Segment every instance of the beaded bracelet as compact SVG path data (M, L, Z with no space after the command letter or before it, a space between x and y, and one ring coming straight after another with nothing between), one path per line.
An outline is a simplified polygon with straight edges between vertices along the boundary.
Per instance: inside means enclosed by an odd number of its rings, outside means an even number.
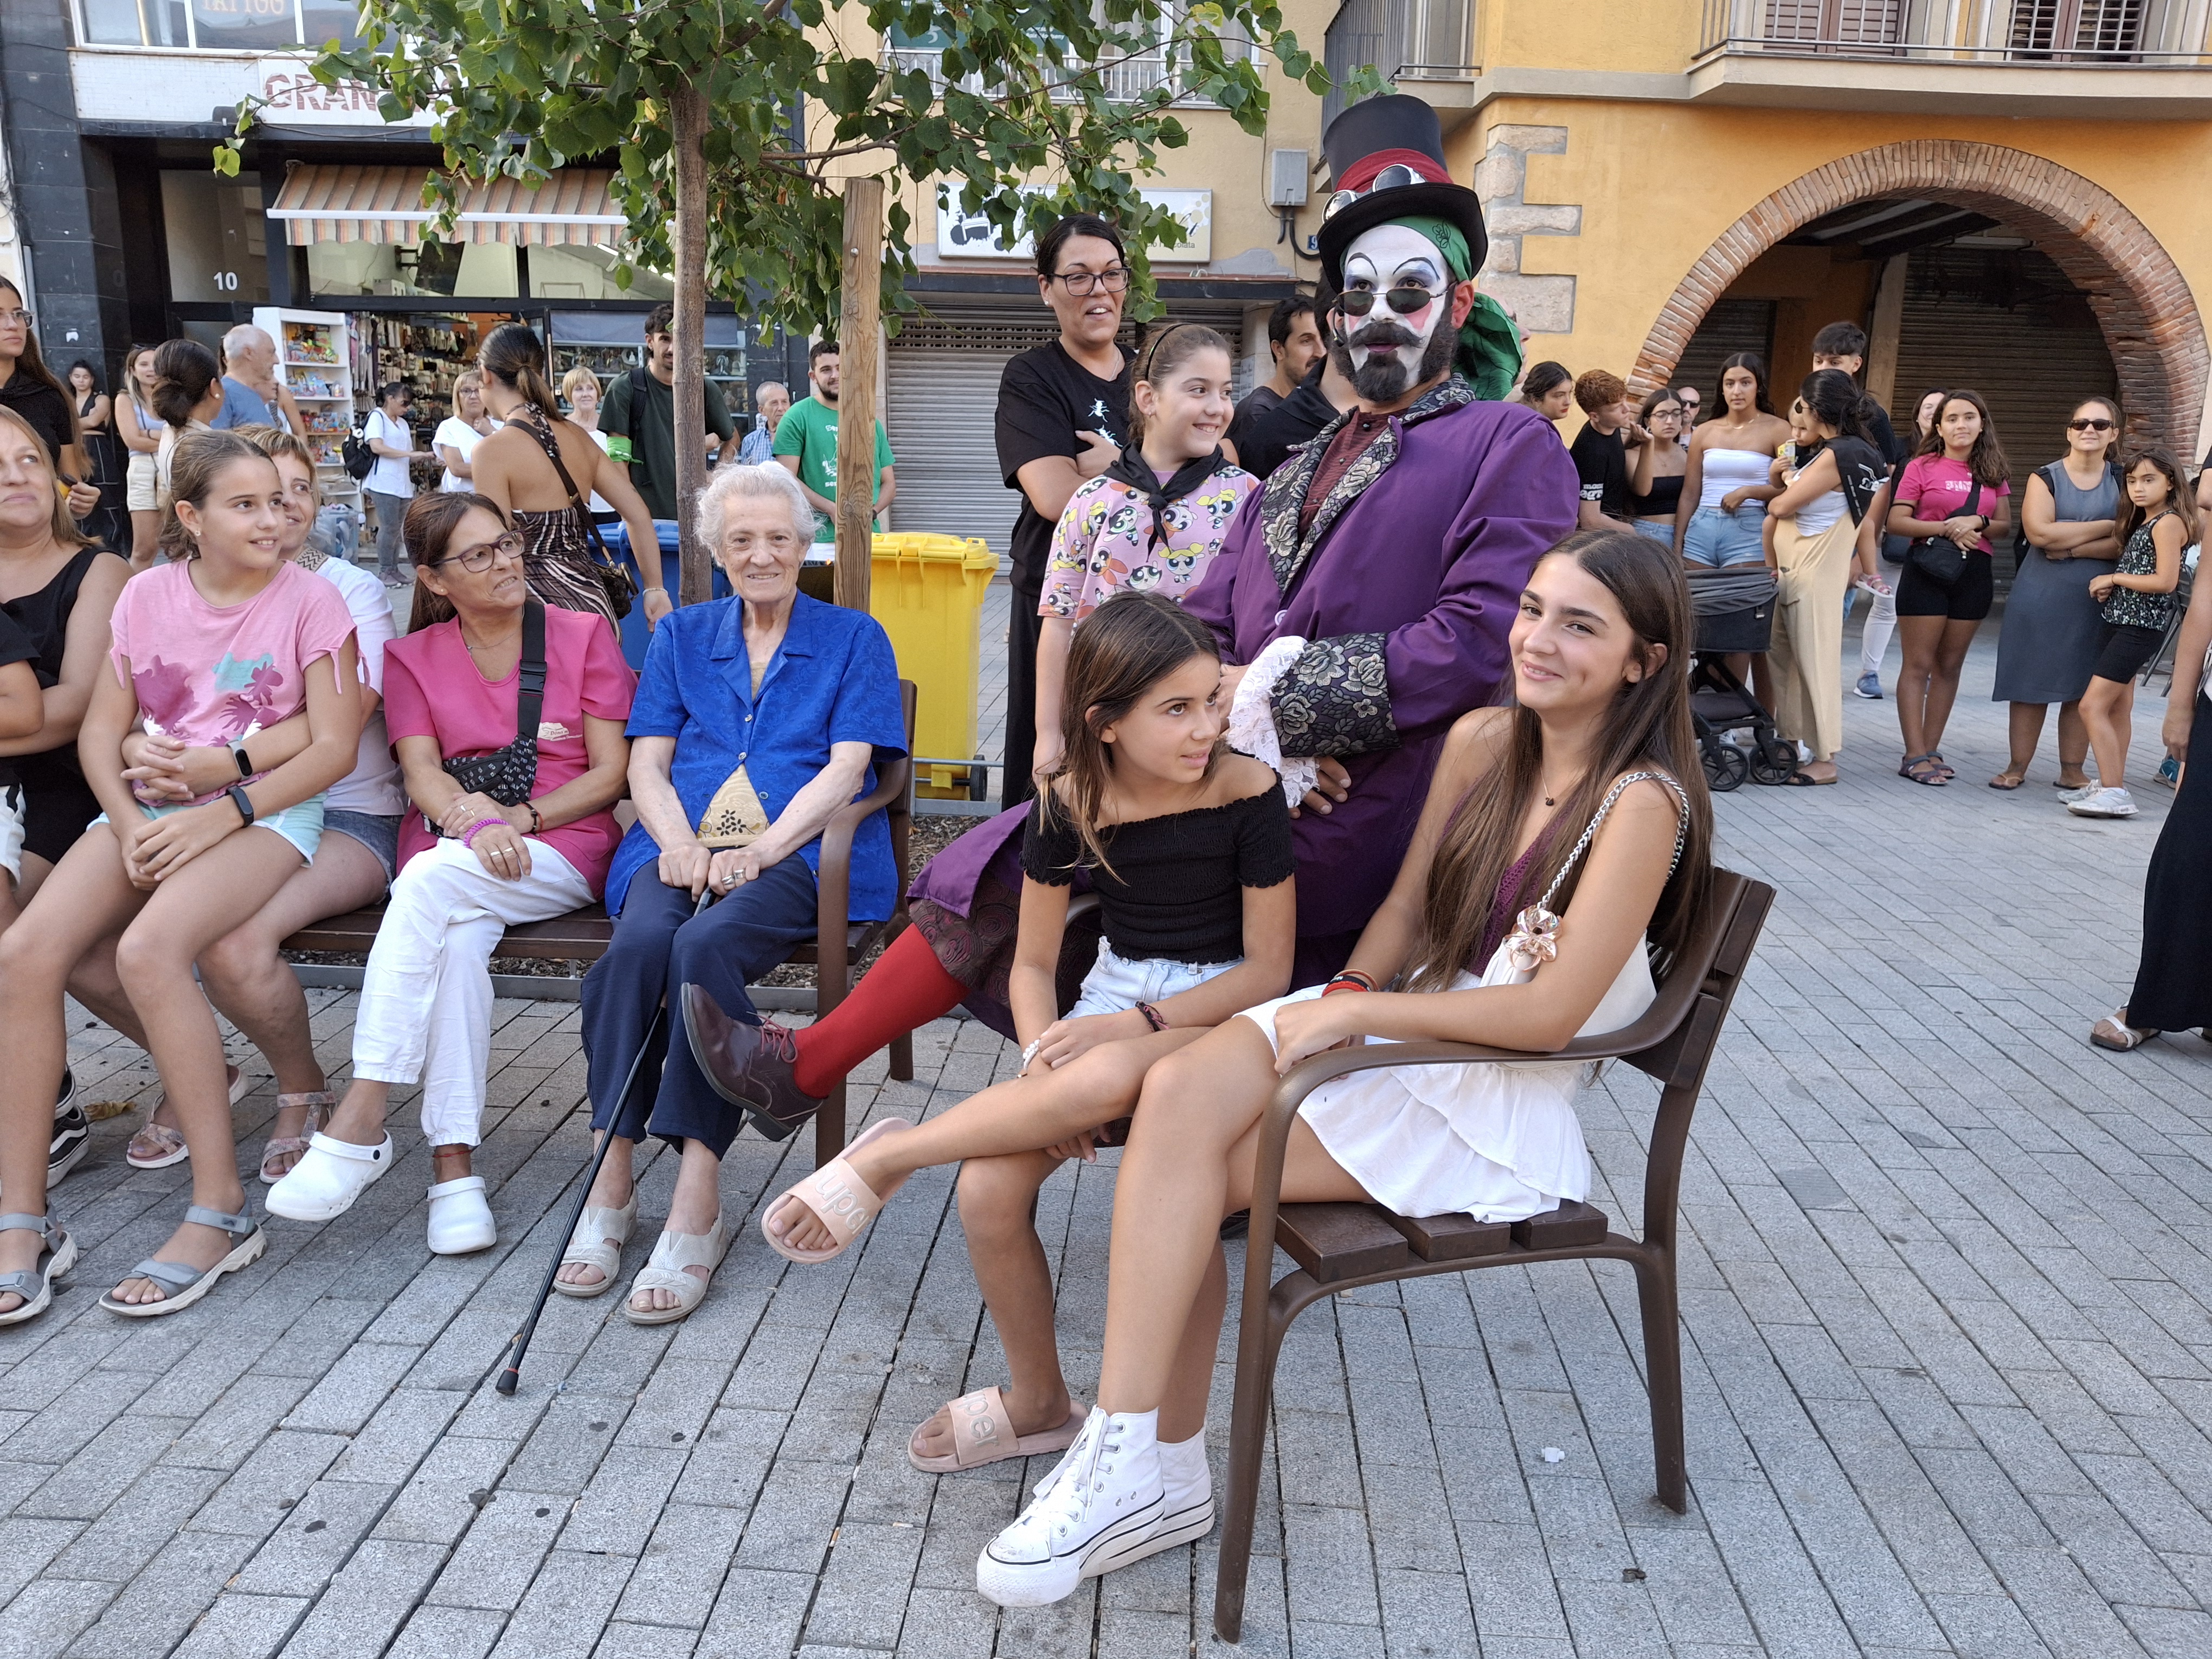
M472 850L475 839L488 829L495 825L512 827L508 821L501 817L489 817L478 821L465 830L461 837L464 847Z

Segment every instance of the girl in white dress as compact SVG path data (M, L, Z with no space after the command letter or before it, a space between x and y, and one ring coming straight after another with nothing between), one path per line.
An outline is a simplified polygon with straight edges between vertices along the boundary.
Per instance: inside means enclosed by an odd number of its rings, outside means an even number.
M1200 1433L1228 1283L1216 1223L1249 1205L1259 1122L1279 1077L1304 1058L1350 1042L1448 1040L1542 1054L1633 1022L1655 998L1647 950L1680 947L1709 885L1711 817L1687 706L1688 598L1670 550L1623 531L1573 536L1540 561L1526 585L1510 646L1517 708L1475 711L1447 736L1413 844L1393 890L1335 981L1249 1010L1150 1069L1116 1182L1104 1357L1097 1402L1082 1433L1027 1509L978 1558L978 1590L1002 1606L1038 1605L1062 1599L1089 1577L1203 1534L1212 1523L1211 1489L1164 1478L1159 1448ZM1585 1067L1540 1061L1370 1071L1327 1084L1309 1097L1291 1131L1280 1194L1285 1202L1375 1200L1412 1217L1467 1212L1490 1220L1516 1220L1586 1196L1591 1170L1573 1104Z

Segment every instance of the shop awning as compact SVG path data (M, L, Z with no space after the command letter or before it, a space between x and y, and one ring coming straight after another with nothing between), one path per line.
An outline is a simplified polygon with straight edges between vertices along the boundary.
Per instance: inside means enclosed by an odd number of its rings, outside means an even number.
M434 214L422 204L428 171L420 167L364 165L297 164L289 169L269 217L284 223L287 240L294 246L334 241L411 245L419 242ZM610 245L620 240L628 222L611 200L610 169L574 168L560 170L537 185L504 176L463 186L455 240L479 244L500 243L525 246Z

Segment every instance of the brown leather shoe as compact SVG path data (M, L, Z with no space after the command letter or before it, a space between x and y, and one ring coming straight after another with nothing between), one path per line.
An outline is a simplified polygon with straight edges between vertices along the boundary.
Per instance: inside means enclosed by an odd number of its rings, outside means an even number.
M702 986L687 982L681 987L679 996L685 1031L695 1061L712 1088L724 1099L744 1109L754 1126L770 1139L786 1139L817 1110L823 1100L803 1092L795 1081L796 1048L791 1031L770 1021L755 1024L732 1019Z

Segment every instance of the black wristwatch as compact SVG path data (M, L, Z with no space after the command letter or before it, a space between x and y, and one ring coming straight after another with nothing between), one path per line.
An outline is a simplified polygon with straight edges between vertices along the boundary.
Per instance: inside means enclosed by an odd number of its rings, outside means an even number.
M256 821L256 814L252 805L244 788L233 784L223 791L241 815L242 827L252 826Z
M254 770L242 743L233 747L232 757L241 779L251 779L254 775Z

